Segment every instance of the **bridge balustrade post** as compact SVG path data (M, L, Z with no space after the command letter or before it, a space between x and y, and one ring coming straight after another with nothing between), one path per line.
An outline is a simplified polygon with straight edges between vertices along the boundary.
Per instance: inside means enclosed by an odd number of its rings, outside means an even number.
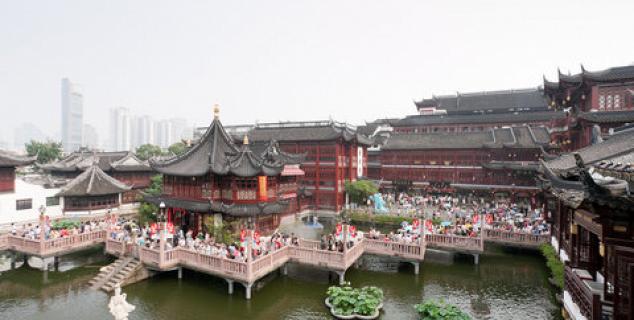
M234 281L229 279L224 279L227 281L228 285L228 292L231 296L233 294L234 290Z
M253 238L254 234L252 229L247 230L247 238L246 236L247 245L245 253L246 257L246 267L247 279L251 280L252 272L253 272L252 267L253 267L252 246ZM250 285L248 288L248 295L247 299L250 299Z
M245 298L248 300L252 299L251 298L251 290L253 283L246 283L244 284L245 290Z
M159 268L163 267L165 256L164 258L165 250L165 241L164 226L162 222L161 222L159 230L160 234L159 255L159 260L158 258Z

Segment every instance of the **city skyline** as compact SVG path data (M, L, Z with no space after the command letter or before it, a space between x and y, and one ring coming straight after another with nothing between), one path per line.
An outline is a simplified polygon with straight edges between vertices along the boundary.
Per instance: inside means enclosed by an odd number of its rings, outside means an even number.
M220 103L222 119L228 124L298 120L333 119L355 123L382 117L400 117L417 112L411 100L447 93L540 86L542 75L555 80L558 67L564 72L578 72L582 63L589 70L632 64L632 46L617 30L628 30L627 9L632 3L619 1L602 4L587 2L533 2L526 4L492 2L487 5L468 3L424 3L404 1L392 6L363 2L313 4L301 1L290 5L281 2L220 4L216 3L154 6L141 2L129 6L120 1L106 4L61 6L46 3L28 2L2 6L0 39L4 46L0 77L0 105L11 110L0 122L0 140L11 144L13 131L24 123L32 123L48 136L61 135L59 119L59 79L67 77L82 85L85 123L93 125L103 141L108 135L108 109L124 106L136 113L167 119L182 116L194 126L205 126L210 122L213 103ZM577 28L586 32L552 36L557 31ZM601 39L596 46L587 46L587 39ZM582 28L587 21L593 21L594 28Z

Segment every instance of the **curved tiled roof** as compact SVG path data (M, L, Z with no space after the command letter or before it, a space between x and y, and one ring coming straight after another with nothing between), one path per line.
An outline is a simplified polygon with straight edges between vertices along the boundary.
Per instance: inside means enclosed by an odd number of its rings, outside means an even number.
M490 123L515 123L542 122L551 120L564 119L566 116L565 112L547 111L536 111L532 112L495 113L488 114L448 115L418 115L408 116L398 121L395 121L391 126L398 127L444 124L467 124Z
M342 139L345 141L355 141L361 144L367 145L371 145L373 141L369 138L346 126L339 126L333 123L328 124L308 125L293 125L267 126L265 127L257 126L248 133L249 139L253 141L267 141L274 140L282 142L289 141L324 141Z
M430 99L424 99L415 103L418 108L425 107L435 107L439 109L445 110L450 113L454 112L469 111L504 110L529 109L533 110L540 109L547 109L547 102L541 91L537 88L529 88L527 89L505 90L497 91L466 93L458 93L455 95L439 96L435 96Z
M548 81L544 76L544 88L553 89L559 89L560 82L575 84L579 84L584 81L603 82L628 81L634 80L634 65L624 66L614 67L599 71L588 71L581 65L581 73L570 75L563 74L558 69L559 82L554 82Z
M477 132L447 133L396 134L391 135L382 147L382 150L404 150L427 149L467 149L490 148L538 148L547 144L550 142L547 129L542 127L530 128L526 126L520 127L512 127L493 129L487 131ZM531 134L531 132L536 132L539 134Z
M90 167L95 163L104 171L152 171L147 162L139 160L133 153L127 151L109 152L96 152L78 151L72 153L65 157L55 162L49 164L39 165L43 170L51 172L72 172L83 171Z
M242 177L250 177L258 175L274 176L280 174L288 159L280 157L276 158L265 158L253 152L246 141L241 149L236 146L231 136L227 133L219 120L216 117L198 143L181 155L168 158L154 158L150 160L150 164L156 171L166 174L180 176L200 176L210 172L220 175L231 174Z
M578 118L591 122L596 123L621 123L634 122L634 110L626 110L624 111L614 111L592 112L586 112L579 115Z
M276 160L266 160L256 155L249 149L248 145L244 145L241 151L234 155L228 156L229 166L229 173L242 177L249 177L262 175L269 176L275 176L280 174L284 168L284 164Z
M145 201L159 205L160 202L164 202L168 207L176 207L197 212L207 212L211 211L218 212L237 217L241 217L261 215L266 215L283 212L286 209L290 202L289 200L280 200L273 202L261 202L253 204L226 204L219 202L209 201L189 200L177 199L166 197L145 196Z
M634 152L634 131L626 131L611 136L606 140L600 143L585 147L576 151L584 160L586 164L590 164L591 165L600 161L619 157ZM545 162L545 165L550 169L556 172L569 170L576 167L576 162L573 154L565 154L553 160Z
M130 187L108 175L95 164L88 168L81 174L72 180L65 186L60 191L57 195L60 196L93 196L113 194L117 194L131 189Z
M29 165L35 162L37 157L35 156L31 157L18 155L8 151L4 150L0 150L0 167L15 167Z

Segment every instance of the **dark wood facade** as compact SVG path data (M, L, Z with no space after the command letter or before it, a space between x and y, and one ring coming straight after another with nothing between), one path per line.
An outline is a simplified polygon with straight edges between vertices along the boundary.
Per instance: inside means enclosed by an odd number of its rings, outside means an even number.
M537 161L543 157L545 148L549 146L548 133L544 128L515 127L515 128L492 129L487 132L473 133L419 134L392 135L382 147L380 151L372 151L369 160L369 177L382 182L382 186L397 189L399 184L428 192L454 192L479 189L489 192L507 192L512 199L515 195L534 198L538 190L534 177L538 166Z
M553 243L557 248L562 259L566 262L565 273L564 296L569 296L571 301L579 308L581 314L589 319L634 319L634 198L629 190L634 184L634 131L630 130L613 135L608 141L581 149L575 156L568 154L543 164L542 178L552 225ZM571 309L565 302L566 310ZM596 176L590 175L591 170Z

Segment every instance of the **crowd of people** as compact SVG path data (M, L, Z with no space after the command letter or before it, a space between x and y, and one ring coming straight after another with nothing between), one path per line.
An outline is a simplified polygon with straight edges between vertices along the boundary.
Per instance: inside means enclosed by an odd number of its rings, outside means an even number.
M320 249L324 250L342 252L344 251L344 241L347 248L352 248L356 244L361 241L364 237L364 233L362 231L358 231L355 226L348 226L348 231L347 239L344 238L343 229L342 225L338 224L333 232L329 234L322 235L320 241Z
M68 224L62 224L58 226L47 218L42 225L33 223L25 224L19 227L13 223L11 225L11 229L10 233L14 236L17 236L33 240L39 240L43 234L44 240L50 240L88 233L95 231L107 229L107 223L105 219L97 220L98 219L93 220Z
M385 214L407 217L420 217L434 222L426 227L426 232L434 234L449 234L474 237L479 236L481 229L490 229L514 232L528 233L533 235L550 234L550 229L540 208L533 208L525 202L520 204L511 202L506 199L498 201L485 201L481 199L448 195L428 195L416 194L412 195L402 192L397 194L391 193L380 194L389 209Z

